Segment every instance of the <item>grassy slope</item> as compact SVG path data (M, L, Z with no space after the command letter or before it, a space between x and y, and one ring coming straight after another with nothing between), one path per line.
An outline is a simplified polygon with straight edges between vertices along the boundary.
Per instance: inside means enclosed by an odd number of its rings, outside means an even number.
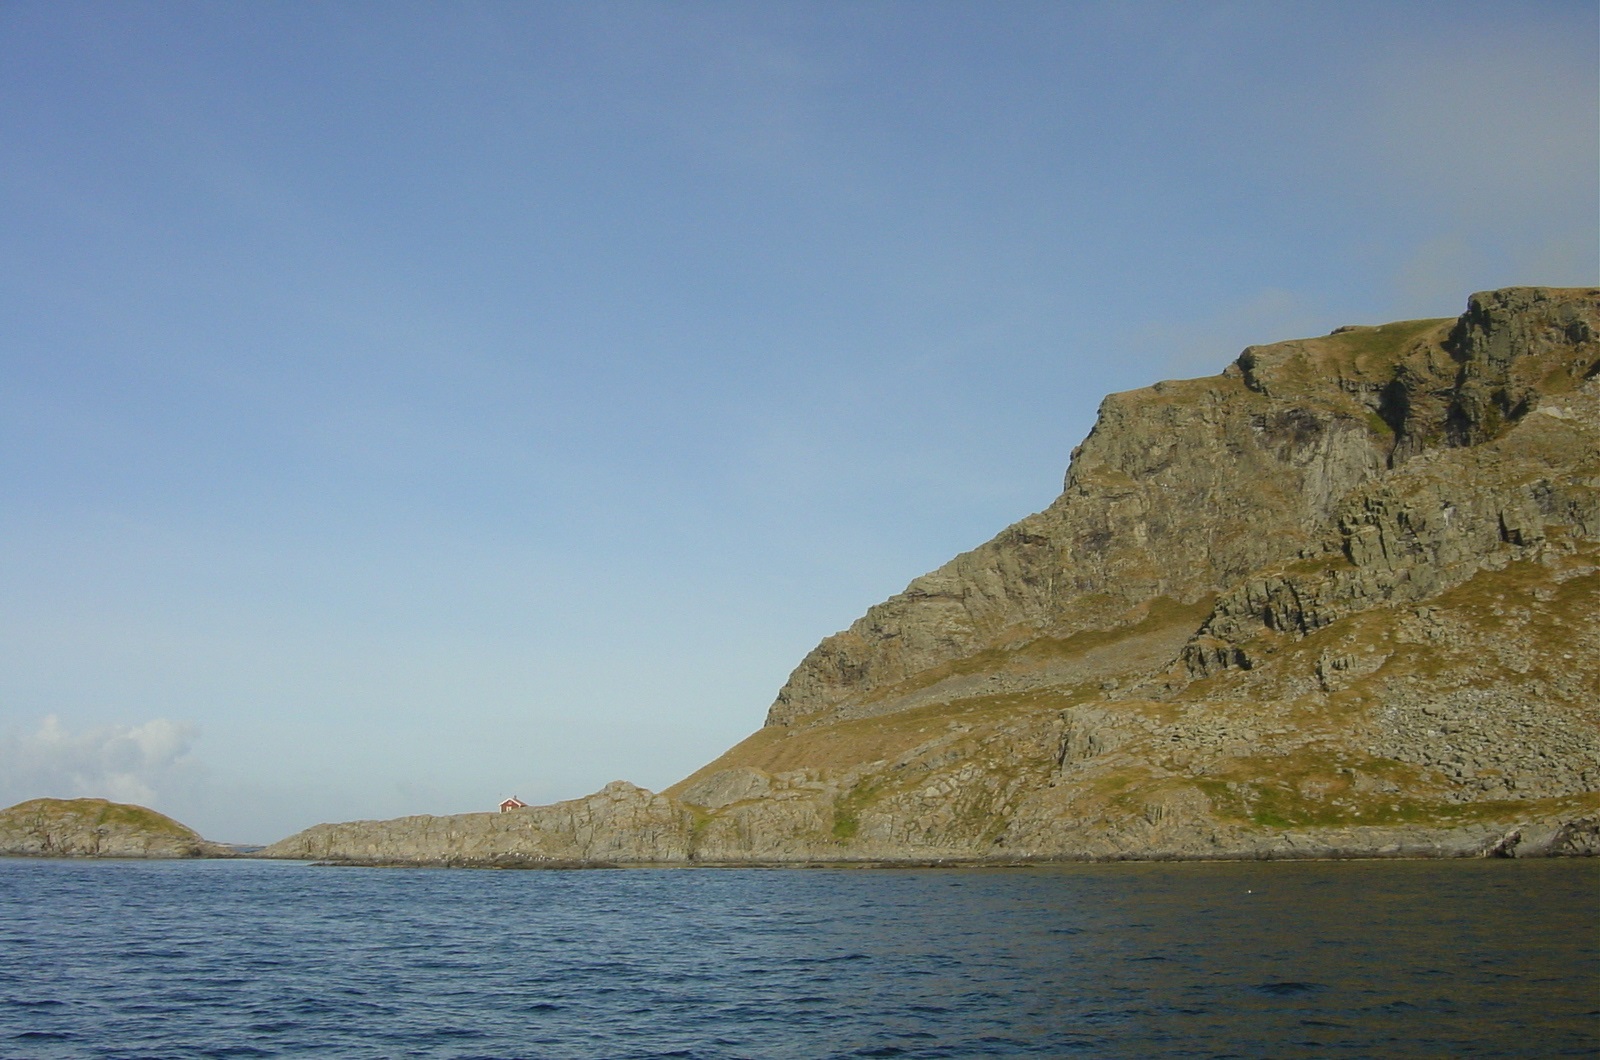
M200 836L186 826L156 811L137 805L116 803L97 798L61 799L42 798L22 802L0 812L0 826L59 829L87 829L102 828L168 837L178 840L200 841Z

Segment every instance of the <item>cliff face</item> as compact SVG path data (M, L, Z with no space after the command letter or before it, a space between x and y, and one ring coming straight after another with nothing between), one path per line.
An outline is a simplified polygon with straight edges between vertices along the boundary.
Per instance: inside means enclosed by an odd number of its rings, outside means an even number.
M898 701L896 683L937 677L937 668L989 647L1008 652L1036 638L1123 630L1145 619L1154 600L1188 605L1240 585L1254 572L1308 553L1345 547L1333 533L1352 492L1425 452L1489 441L1526 416L1543 396L1574 390L1594 354L1594 299L1578 293L1517 289L1476 296L1460 321L1422 321L1343 330L1325 338L1249 348L1219 377L1166 384L1105 399L1095 430L1074 453L1062 495L1046 510L1019 522L985 545L912 582L905 592L873 608L847 631L824 640L795 671L769 711L768 725L789 725L812 717L864 714L868 702ZM1492 543L1475 539L1458 543L1465 554L1487 554Z
M203 840L197 833L169 817L143 807L89 798L66 800L44 798L27 801L0 811L0 855L17 856L133 858L178 858L234 856L230 848Z
M912 584L809 653L780 692L762 730L665 793L644 830L559 847L567 858L734 860L1308 855L1345 853L1593 852L1600 781L1600 291L1520 288L1474 295L1462 318L1344 329L1325 337L1249 348L1222 375L1109 396L1053 504ZM539 808L505 816L540 820L574 811ZM535 824L533 834L576 835L564 824Z

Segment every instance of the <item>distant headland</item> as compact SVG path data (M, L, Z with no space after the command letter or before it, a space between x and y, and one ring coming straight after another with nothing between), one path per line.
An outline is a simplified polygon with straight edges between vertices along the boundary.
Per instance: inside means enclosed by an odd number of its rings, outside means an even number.
M131 858L188 858L233 857L236 849L206 840L193 830L167 816L145 807L94 798L59 799L37 798L0 810L0 856Z

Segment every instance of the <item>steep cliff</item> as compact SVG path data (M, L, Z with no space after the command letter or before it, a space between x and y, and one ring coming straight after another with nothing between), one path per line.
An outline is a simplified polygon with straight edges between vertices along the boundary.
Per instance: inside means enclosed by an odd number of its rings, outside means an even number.
M1329 336L1248 348L1223 374L1110 396L1072 461L1057 501L911 585L811 651L779 693L762 730L658 797L648 828L568 844L485 838L481 850L577 860L796 860L950 858L1293 856L1369 853L1594 852L1600 787L1600 291L1517 288L1474 295L1462 318L1340 329ZM349 841L313 856L379 858L386 845ZM573 811L550 807L505 816L557 822ZM536 823L529 834L572 835L568 825ZM408 847L410 858L442 857L438 844ZM310 851L299 836L274 851Z
M233 857L233 849L204 840L191 829L166 816L144 807L89 798L67 800L44 798L22 802L0 812L0 855L15 856L136 858Z

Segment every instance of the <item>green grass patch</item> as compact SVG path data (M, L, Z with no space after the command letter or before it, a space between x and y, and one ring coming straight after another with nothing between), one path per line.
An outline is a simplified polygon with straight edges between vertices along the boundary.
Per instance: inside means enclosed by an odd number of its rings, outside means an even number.
M1440 345L1454 322L1453 317L1396 322L1377 326L1358 326L1348 331L1263 347L1265 366L1256 368L1268 382L1274 395L1281 399L1293 396L1328 406L1328 381L1336 376L1359 379L1378 386L1388 382L1394 375L1395 368L1415 350L1427 344ZM1340 406L1352 410L1361 403L1351 400ZM1386 423L1378 435L1392 434Z
M166 815L142 806L117 803L95 798L63 799L42 798L26 801L3 811L5 817L26 822L28 826L114 828L184 838L195 838L195 832Z
M1359 327L1353 330L1325 337L1321 341L1350 366L1364 372L1383 368L1394 363L1420 341L1434 332L1438 341L1442 341L1456 318L1428 318L1415 320L1394 322L1373 327Z
M711 824L715 816L708 810L703 807L691 805L686 806L690 816L690 825L689 829L691 842L697 841Z
M1533 812L1544 802L1558 810L1573 800L1449 802L1428 797L1417 766L1388 759L1351 759L1347 762L1301 752L1286 757L1276 770L1268 759L1241 760L1228 778L1199 778L1195 783L1211 800L1215 811L1221 816L1276 830L1342 827L1414 825L1428 827L1446 827L1499 820ZM1388 780L1398 791L1375 790L1370 780ZM1346 765L1365 777L1369 785L1360 790ZM1304 787L1307 780L1314 781L1313 794Z
M835 841L847 842L855 837L859 831L861 812L877 797L883 786L883 780L870 778L859 783L848 792L836 800L834 808L834 818L831 831Z

